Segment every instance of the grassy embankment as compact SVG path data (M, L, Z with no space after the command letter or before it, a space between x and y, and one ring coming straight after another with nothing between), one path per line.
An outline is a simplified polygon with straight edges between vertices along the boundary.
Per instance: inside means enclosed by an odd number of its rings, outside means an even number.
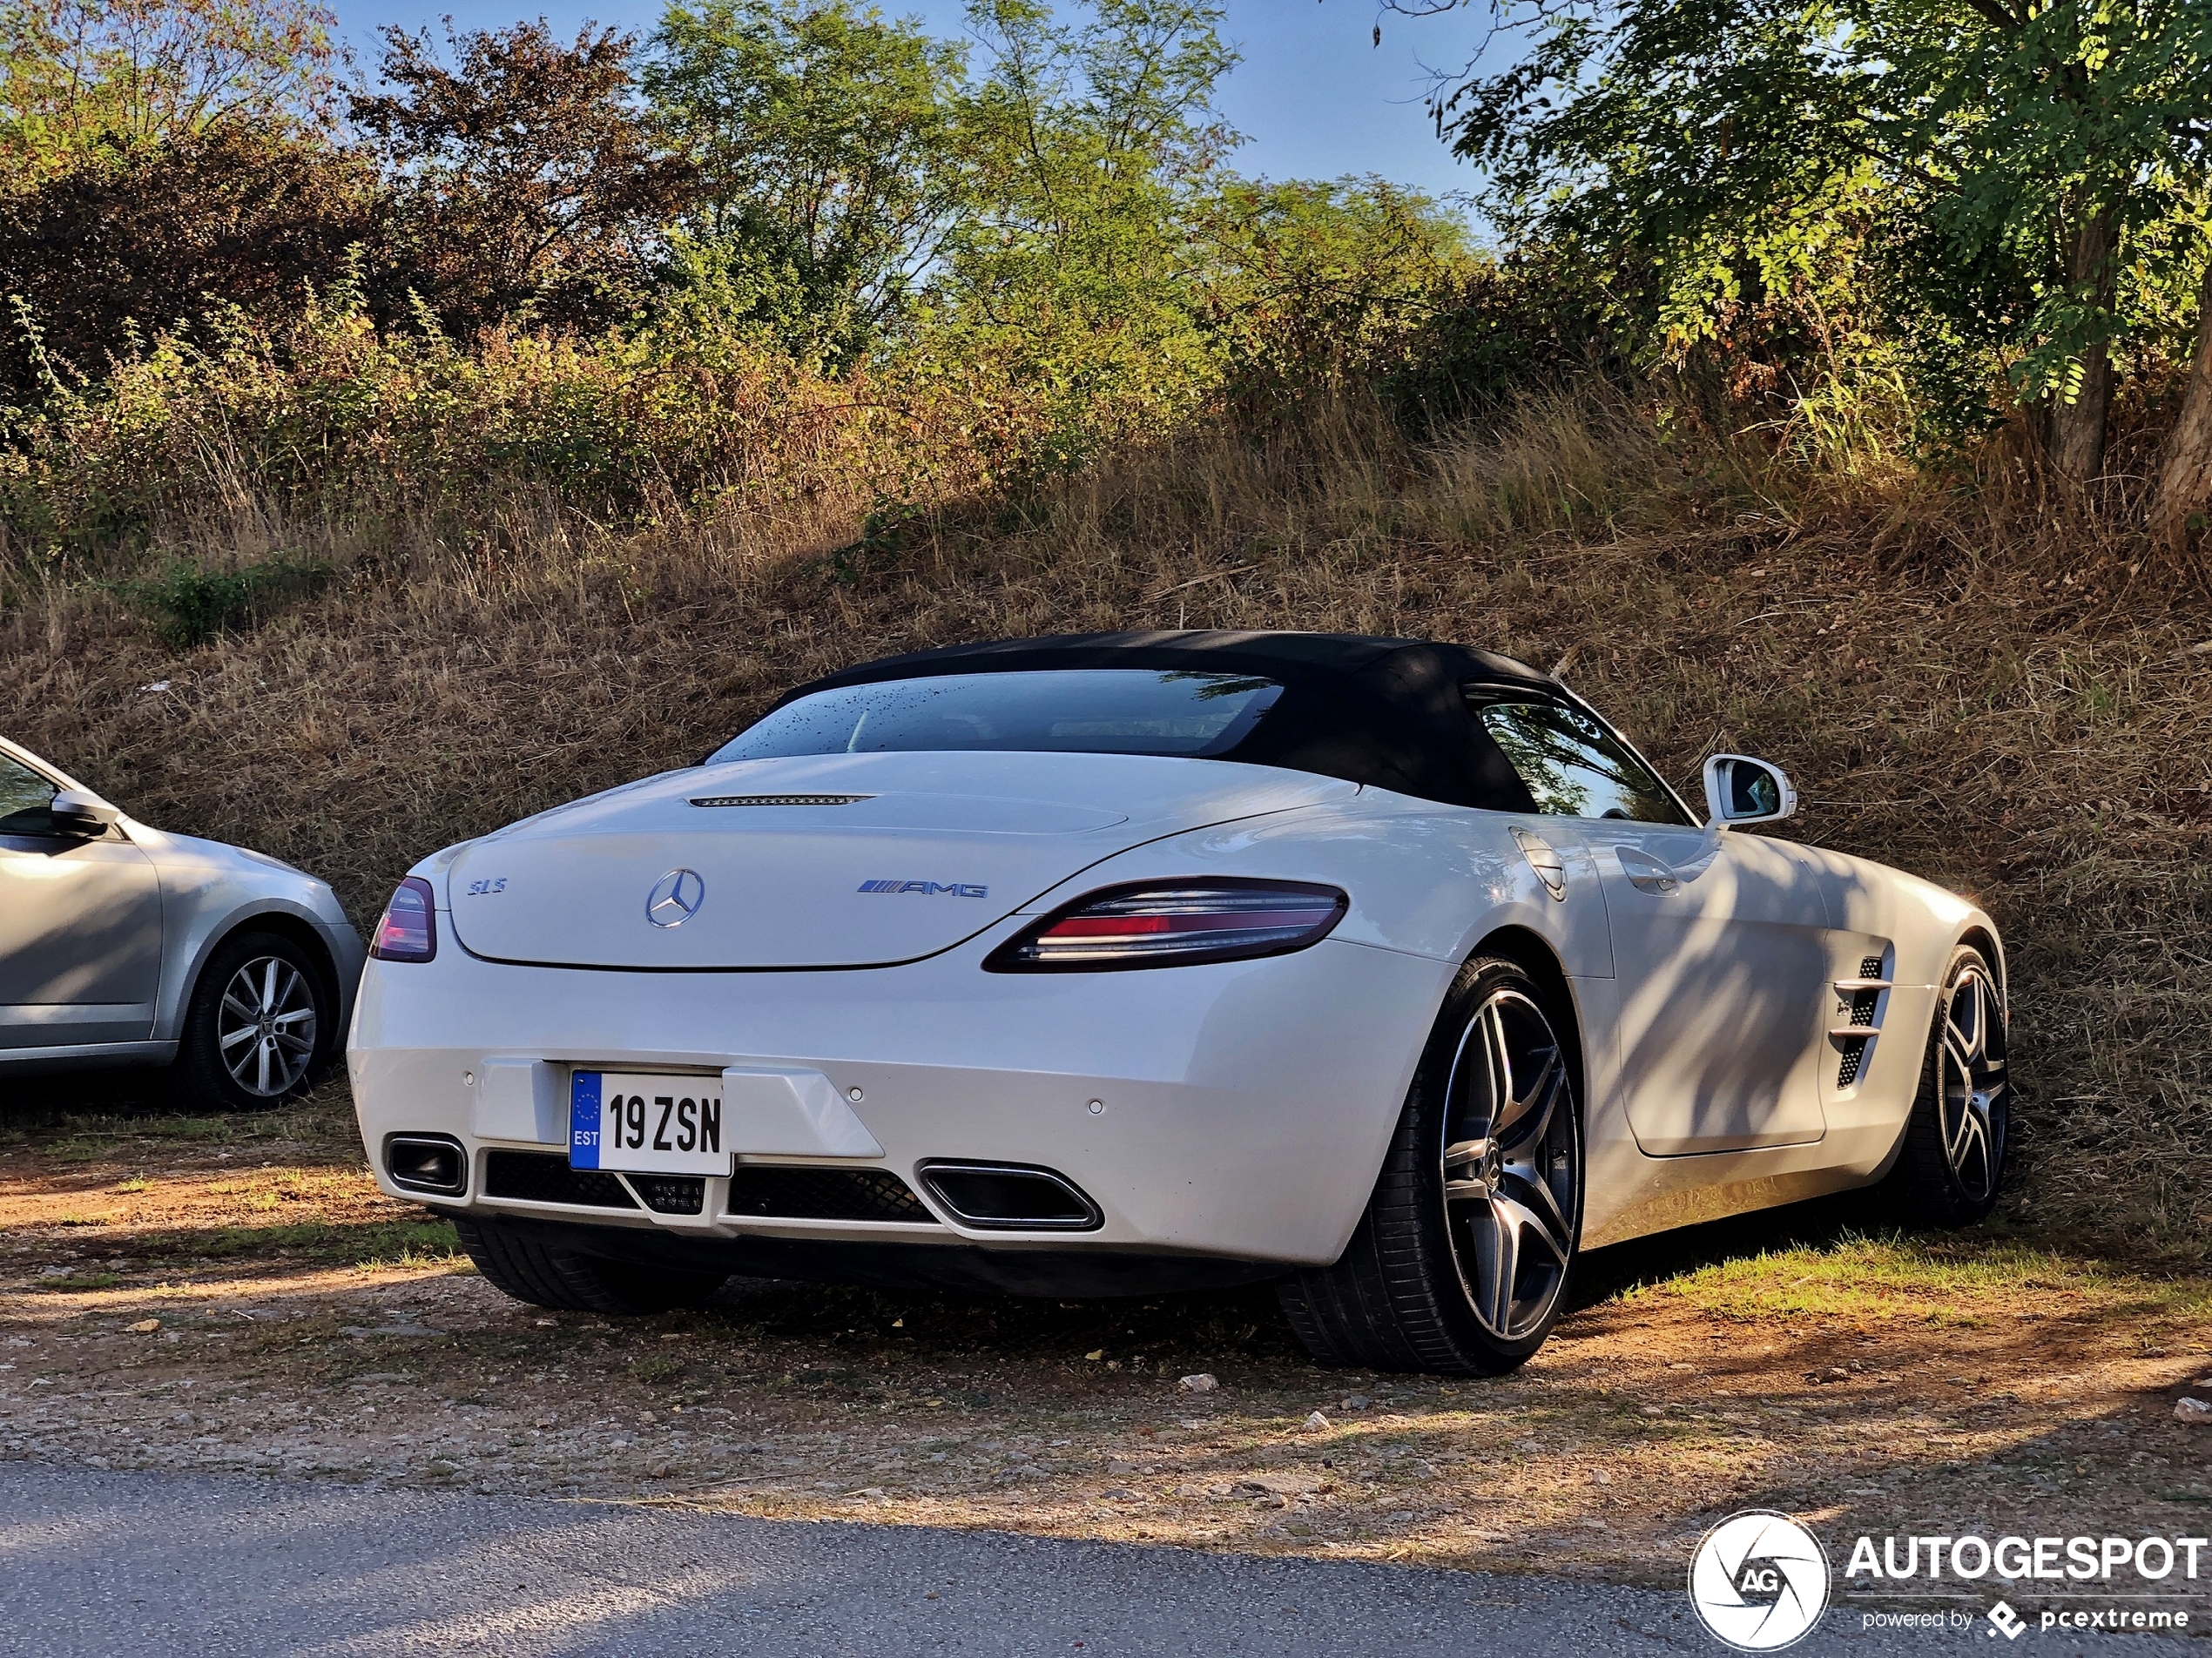
M1461 638L1558 668L1684 779L1719 746L1770 755L1799 781L1804 808L1789 832L1905 866L1976 895L2004 926L2011 952L2023 1162L2003 1219L2042 1238L2141 1256L2201 1258L2212 1211L2203 1088L2212 1027L2203 940L2212 892L2202 853L2212 823L2212 613L2137 563L2120 509L2050 496L1998 458L1946 485L1894 466L1786 463L1662 428L1615 394L1530 400L1508 416L1421 444L1361 404L1336 405L1257 437L1201 428L1020 490L988 484L980 466L939 467L929 495L896 436L857 438L818 408L814 435L719 510L610 529L547 494L485 491L478 516L286 516L247 489L206 487L132 554L16 568L0 627L0 698L14 733L160 826L244 842L326 874L364 920L408 862L439 846L604 785L695 759L793 681L869 656L972 637L1143 626L1289 627ZM181 646L144 584L179 552L213 570L293 558L323 572L319 583L260 605L259 625ZM879 485L894 467L916 505L887 511Z

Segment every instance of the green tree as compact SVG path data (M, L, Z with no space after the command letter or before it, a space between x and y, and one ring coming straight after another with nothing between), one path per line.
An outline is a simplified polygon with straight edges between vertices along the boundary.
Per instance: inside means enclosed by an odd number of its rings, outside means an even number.
M1224 158L1240 140L1212 107L1216 84L1239 60L1219 37L1223 8L1206 0L1097 0L1079 24L1062 24L1047 0L974 0L969 26L989 56L991 73L972 98L965 118L982 209L962 228L961 276L980 296L998 286L1050 286L1048 272L1060 271L1075 287L1120 285L1187 273L1190 258L1181 208L1216 176Z
M333 15L314 0L7 0L0 5L0 290L28 326L12 327L0 374L12 399L31 401L63 381L94 375L156 334L240 306L293 308L310 286L341 273L347 246L364 236L376 180L331 143Z
M1448 308L1456 307L1478 268L1464 224L1428 197L1373 177L1325 182L1223 180L1195 206L1203 313L1232 396L1250 419L1318 389L1406 367L1415 340Z
M1380 366L1427 315L1463 257L1461 229L1432 203L1375 180L1261 185L1237 178L1225 164L1238 140L1216 111L1213 96L1237 57L1220 37L1221 8L1193 0L974 0L965 45L941 44L856 0L685 0L665 13L642 81L664 124L699 167L700 187L681 223L665 314L705 329L734 321L840 363L874 352L911 374L998 376L1058 424L1045 453L1072 462L1113 433L1145 429L1219 393L1253 407Z
M314 0L9 0L0 10L0 169L18 186L65 169L98 146L123 150L184 138L222 127L273 134L323 126L331 112L334 15Z
M1060 460L1072 464L1109 432L1096 414L1111 408L1122 429L1145 429L1184 409L1217 377L1217 364L1206 327L1201 214L1237 138L1212 105L1217 83L1238 60L1219 36L1222 8L1205 0L1097 0L1069 22L1042 0L974 0L968 24L988 67L962 111L962 145L972 172L974 204L949 235L931 291L935 350L946 357L988 356L1065 412Z
M852 0L709 0L699 5L673 4L664 16L641 79L647 95L699 171L681 223L687 239L678 264L692 283L720 283L732 309L753 312L791 341L848 361L904 321L951 228L971 203L971 179L961 152L959 125L964 94L964 51Z
M1488 170L1502 222L1516 232L1602 250L1648 270L1677 335L1696 335L1748 291L1788 287L1840 258L1858 267L1918 363L1925 391L1958 409L1966 382L2001 366L2015 399L2040 412L2050 459L2061 475L2083 480L2101 471L2118 346L2151 345L2206 261L2208 113L2212 115L2212 9L2195 0L1485 0L1516 60L1502 73L1474 75L1439 99L1438 117L1460 152ZM1399 10L1442 11L1474 0L1399 0ZM2201 374L2189 396L2212 396Z

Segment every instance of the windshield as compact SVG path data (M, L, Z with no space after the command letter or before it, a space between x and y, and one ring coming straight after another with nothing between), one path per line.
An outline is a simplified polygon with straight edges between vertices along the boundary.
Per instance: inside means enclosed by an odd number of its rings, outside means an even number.
M1264 677L1221 673L1108 669L966 674L873 684L818 691L772 711L710 757L710 764L746 759L854 752L937 751L1083 751L1183 757L1215 757L1239 744L1281 694L1282 685Z

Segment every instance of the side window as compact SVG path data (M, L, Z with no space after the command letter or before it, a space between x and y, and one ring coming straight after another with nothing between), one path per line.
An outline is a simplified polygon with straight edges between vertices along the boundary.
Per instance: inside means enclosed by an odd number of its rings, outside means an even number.
M1478 703L1476 716L1534 798L1540 811L1553 815L1680 825L1691 822L1661 780L1615 738L1580 711L1551 703Z
M0 834L27 835L48 835L57 832L49 805L57 792L57 785L5 756L0 754Z

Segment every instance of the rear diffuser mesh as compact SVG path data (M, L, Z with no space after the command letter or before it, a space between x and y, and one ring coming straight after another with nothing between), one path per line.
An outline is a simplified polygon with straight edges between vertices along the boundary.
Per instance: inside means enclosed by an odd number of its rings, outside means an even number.
M785 1165L748 1165L738 1167L731 1182L728 1213L744 1217L935 1224L935 1218L901 1178L882 1169L845 1169Z
M619 1180L609 1173L571 1169L565 1158L557 1155L496 1149L487 1155L485 1189L486 1196L590 1207L634 1210L639 1206ZM696 1202L691 1210L683 1212L698 1212Z

